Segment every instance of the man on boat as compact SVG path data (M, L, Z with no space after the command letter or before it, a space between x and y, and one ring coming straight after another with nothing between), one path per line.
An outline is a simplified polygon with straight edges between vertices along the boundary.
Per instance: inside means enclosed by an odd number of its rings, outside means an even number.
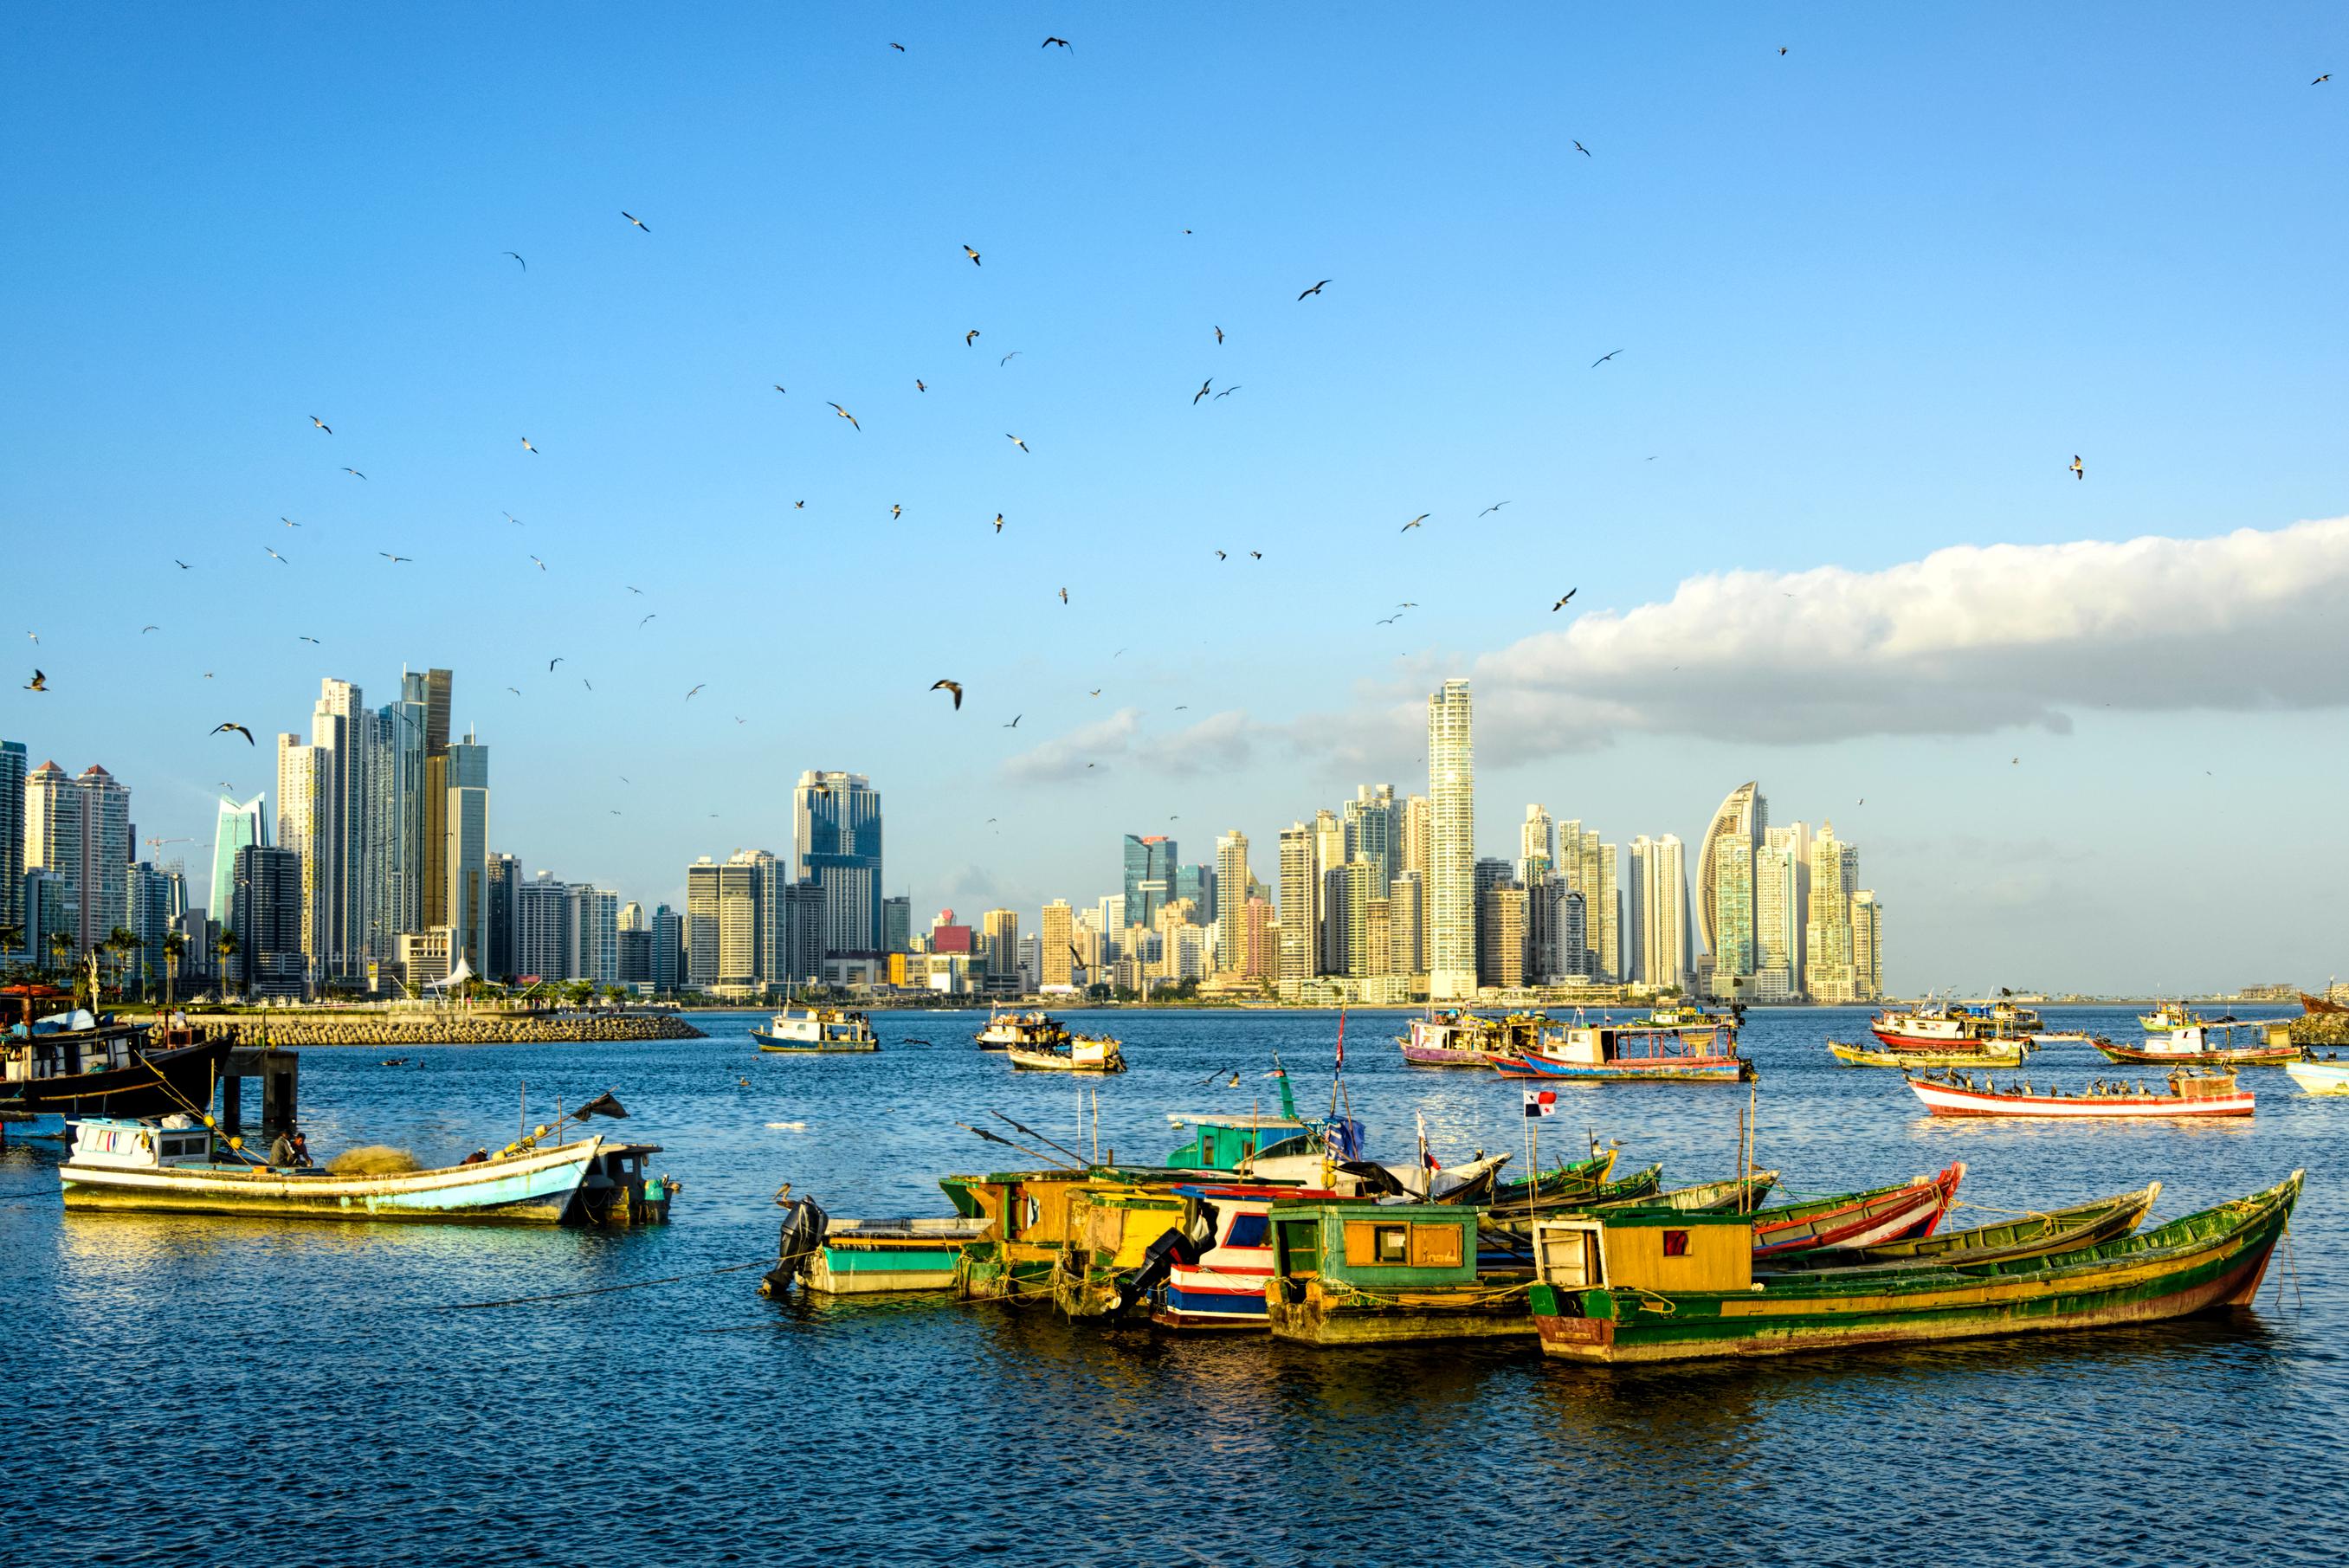
M305 1138L291 1127L278 1133L271 1146L268 1161L271 1166L288 1169L307 1168L313 1163L307 1151Z

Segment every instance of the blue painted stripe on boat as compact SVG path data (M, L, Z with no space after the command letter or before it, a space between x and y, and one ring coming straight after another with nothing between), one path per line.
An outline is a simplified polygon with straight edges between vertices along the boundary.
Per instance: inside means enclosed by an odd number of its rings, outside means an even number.
M1179 1290L1170 1286L1166 1293L1166 1305L1170 1310L1204 1315L1267 1315L1265 1299L1259 1295L1225 1294Z

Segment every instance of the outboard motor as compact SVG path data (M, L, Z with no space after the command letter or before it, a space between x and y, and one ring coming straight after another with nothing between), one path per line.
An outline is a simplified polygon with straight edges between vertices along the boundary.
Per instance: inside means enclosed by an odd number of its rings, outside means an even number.
M1196 1264L1204 1250L1199 1243L1180 1229L1170 1229L1149 1246L1139 1268L1117 1279L1117 1315L1122 1315L1166 1277L1177 1262L1187 1267Z
M811 1197L790 1198L788 1183L777 1195L776 1202L785 1212L780 1228L778 1264L763 1276L760 1294L771 1297L781 1297L823 1248L828 1230L828 1215Z

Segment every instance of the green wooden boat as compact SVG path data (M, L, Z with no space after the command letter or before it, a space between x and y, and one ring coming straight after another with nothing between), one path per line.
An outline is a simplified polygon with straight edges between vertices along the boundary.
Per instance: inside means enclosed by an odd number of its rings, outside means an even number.
M1547 1356L1604 1364L1783 1355L1812 1349L1906 1344L2155 1322L2251 1304L2302 1189L2304 1172L2297 1171L2276 1186L2136 1234L2063 1253L1983 1263L1754 1276L1752 1225L1736 1217L1639 1211L1543 1221L1537 1229L1538 1279L1529 1292L1532 1318Z
M1667 1191L1650 1191L1642 1194L1599 1202L1587 1206L1591 1212L1634 1207L1664 1209L1685 1212L1723 1212L1750 1214L1758 1210L1779 1177L1777 1171L1753 1172L1749 1175Z
M1319 1346L1529 1336L1534 1332L1526 1304L1533 1274L1528 1267L1479 1268L1479 1211L1449 1205L1375 1203L1356 1200L1275 1202L1269 1209L1274 1238L1274 1277L1267 1291L1269 1326L1275 1336Z
M2032 1213L1964 1230L1793 1255L1776 1266L1776 1272L1812 1272L1865 1267L1899 1267L1927 1264L1967 1265L2013 1259L2048 1256L2078 1250L2131 1233L2142 1222L2162 1189L2158 1181L2140 1190L2072 1207Z

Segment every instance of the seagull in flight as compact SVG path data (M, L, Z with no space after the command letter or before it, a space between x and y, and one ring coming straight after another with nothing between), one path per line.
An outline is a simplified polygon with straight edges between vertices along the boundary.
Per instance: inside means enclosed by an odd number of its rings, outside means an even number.
M925 382L921 379L917 377L915 383L916 387L917 392L926 393L926 389Z
M1319 294L1328 283L1335 280L1324 279L1305 290L1298 296L1299 302L1309 296Z
M298 528L303 525L281 515L281 522L290 528Z
M44 692L47 690L46 674L36 667L30 681L25 684L23 689L35 692Z
M975 267L980 265L980 253L965 243L962 248L967 256L972 261Z
M1557 600L1552 607L1552 613L1561 610L1578 592L1578 586L1568 590L1567 593Z
M2081 457L2075 453L2069 466L2069 471L2073 472L2076 480L2085 480L2085 470Z
M1495 503L1479 513L1479 517L1496 511L1511 502L1506 500Z
M963 686L957 682L951 679L940 678L929 689L933 691L943 689L949 691L952 696L954 708L958 712L963 697Z
M623 211L621 215L633 225L645 232L649 233L648 227L632 214Z
M143 626L140 630L140 634L161 629L159 625L150 624Z
M1253 550L1248 552L1253 560L1262 561L1263 556L1261 552Z
M1216 341L1220 346L1224 342L1226 335L1220 325L1215 325L1213 329Z
M272 548L264 547L265 553L283 563L291 563L286 559Z
M688 690L685 696L685 701L689 702L699 691L705 687L706 683L698 683L695 686Z
M1065 606L1069 603L1069 598L1068 591L1064 585L1059 591L1059 596Z
M1002 727L1016 728L1023 717L1024 713L1019 715L1016 715L1014 719Z
M774 388L779 394L787 395L787 390L781 384L772 384Z
M378 552L381 556L388 562L395 563L409 562L412 563L414 558L409 558L388 552Z
M828 403L829 407L833 407L837 416L850 422L853 428L861 432L861 426L851 413L836 403Z
M547 570L545 562L542 559L533 554L529 557L540 569L543 573Z
M521 520L515 518L510 513L501 512L508 521L517 526L523 526Z
M2310 85L2320 85L2332 79L2332 73L2328 72L2313 80Z
M652 619L657 618L657 613L648 614L640 620L639 624L639 630Z
M1228 396L1241 388L1237 384L1216 393L1214 398L1218 399Z
M173 562L174 565L183 571L191 569L188 563L179 561L174 557Z
M513 694L518 696L523 695L518 688L509 686L505 689Z
M312 415L310 417L315 427L330 435L333 434L331 428L326 425L316 416Z
M1574 140L1573 144L1576 150L1587 157L1593 156L1586 147L1578 140Z
M623 585L631 593L641 596L643 593L641 589L632 585Z
M353 468L346 467L341 470L365 481L368 477Z
M1374 624L1382 625L1394 624L1402 618L1400 613L1398 614L1377 621Z
M316 645L323 645L320 640L315 637L305 634L297 634L297 639Z
M551 674L556 665L564 661L564 656L557 656L551 659L547 667Z
M525 436L521 438L521 443L525 449L536 455L537 450L526 436Z
M1201 387L1194 397L1194 405L1209 396L1212 384L1212 377L1204 382Z
M1030 451L1022 438L1007 432L1007 438L1025 453Z
M1226 552L1220 549L1216 549L1214 552L1219 562L1227 560L1227 556Z
M1013 350L1004 355L999 361L999 367L1008 364L1009 358L1019 356L1022 351Z
M1067 39L1055 36L1047 37L1039 47L1047 47L1057 46L1068 50L1071 46Z
M905 47L902 44L892 41L889 46L893 49L901 53L906 52ZM713 817L717 814L713 813Z
M1610 352L1593 362L1591 367L1595 368L1609 361L1619 355L1624 350L1619 349Z
M1005 520L1002 513L999 512L994 519L994 531L999 534L1003 528Z
M502 253L518 262L523 271L527 272L527 264L525 260L517 253L509 251Z
M981 335L979 329L970 329L966 335L966 344L967 347L974 345L976 337Z
M1404 524L1399 531L1407 531L1413 528L1420 527L1431 514L1421 514Z
M249 748L255 745L254 738L249 728L243 725L231 721L219 724L210 734L231 732L242 735L247 741Z

